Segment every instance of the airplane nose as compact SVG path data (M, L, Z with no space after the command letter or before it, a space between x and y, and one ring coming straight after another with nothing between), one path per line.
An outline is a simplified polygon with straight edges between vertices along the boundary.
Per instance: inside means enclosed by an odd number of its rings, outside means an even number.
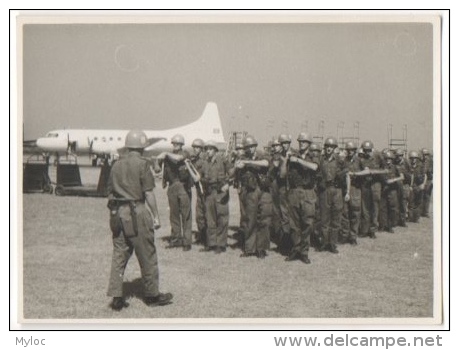
M46 152L66 152L68 147L68 140L49 138L40 138L38 139L37 140L37 147Z

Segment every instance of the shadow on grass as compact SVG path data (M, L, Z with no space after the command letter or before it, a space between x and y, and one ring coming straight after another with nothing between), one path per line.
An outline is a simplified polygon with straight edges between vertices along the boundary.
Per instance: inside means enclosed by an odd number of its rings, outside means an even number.
M144 296L144 286L141 278L137 278L133 280L128 282L124 282L123 285L123 295L128 299L132 298L136 298L142 300L143 300Z

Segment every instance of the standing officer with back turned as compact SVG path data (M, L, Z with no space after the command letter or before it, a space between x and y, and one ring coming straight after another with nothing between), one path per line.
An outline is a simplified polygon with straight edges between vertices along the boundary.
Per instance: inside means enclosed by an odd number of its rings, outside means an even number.
M154 221L156 229L160 227L157 207L153 190L155 185L153 175L150 169L150 165L146 159L142 158L143 149L147 146L147 137L143 131L131 131L126 136L125 145L129 152L126 156L120 159L113 165L108 182L108 206L110 210L110 226L113 236L113 251L110 280L107 295L113 298L111 305L112 309L118 311L128 306L123 296L123 279L125 268L134 250L140 265L145 296L143 301L150 306L166 305L172 301L172 293L159 293L159 276L156 249L154 242ZM153 220L150 212L154 214L155 220Z

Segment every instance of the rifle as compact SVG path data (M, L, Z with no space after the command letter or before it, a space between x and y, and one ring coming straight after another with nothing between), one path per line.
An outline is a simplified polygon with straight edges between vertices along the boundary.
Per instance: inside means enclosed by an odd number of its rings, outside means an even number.
M185 159L185 161L184 161L188 171L193 181L201 193L204 194L204 192L202 184L200 180L201 180L201 177L199 173L196 169L193 164L189 159Z

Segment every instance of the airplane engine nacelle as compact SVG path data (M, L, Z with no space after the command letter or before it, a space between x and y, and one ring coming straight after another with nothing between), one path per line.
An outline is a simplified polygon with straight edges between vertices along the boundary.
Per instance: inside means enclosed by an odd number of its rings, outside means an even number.
M65 153L68 149L68 140L66 139L52 138L39 138L37 141L37 147L39 147L42 151L49 152Z

